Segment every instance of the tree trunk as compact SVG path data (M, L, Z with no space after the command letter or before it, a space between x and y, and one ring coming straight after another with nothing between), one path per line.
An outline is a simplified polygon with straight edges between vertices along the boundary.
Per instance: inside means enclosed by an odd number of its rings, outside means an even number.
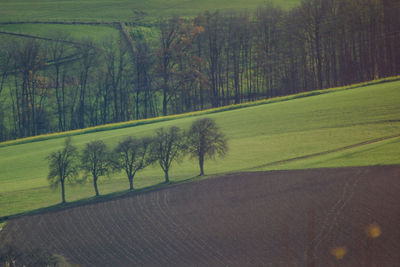
M200 155L199 158L200 174L199 176L203 176L204 174L204 155Z
M62 84L62 116L63 120L62 118L63 123L62 124L63 126L62 131L65 131L66 129L66 112L65 95L65 84L66 76L65 69L63 73Z
M96 196L99 196L99 193L97 183L97 177L94 177L93 182Z
M62 114L61 102L59 90L59 67L57 63L55 66L56 73L55 82L56 82L55 89L57 105L58 121L58 123L59 131L63 131Z
M65 185L63 179L61 182L61 189L62 199L62 203L63 205L66 201L65 200Z
M128 178L129 180L130 189L128 190L133 191L134 190L133 181L133 177L130 177Z
M162 105L163 111L163 116L166 116L167 114L167 89L168 91L167 87L168 87L166 78L164 78L163 95L163 107Z
M168 169L166 170L164 170L165 176L165 183L169 183L169 178Z
M317 21L315 27L315 47L317 66L317 89L321 89L323 88L322 77L322 61L320 45L320 32L319 23L321 22Z

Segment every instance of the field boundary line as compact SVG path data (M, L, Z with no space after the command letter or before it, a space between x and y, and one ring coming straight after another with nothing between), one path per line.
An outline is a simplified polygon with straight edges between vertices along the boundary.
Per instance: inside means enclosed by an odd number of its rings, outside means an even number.
M248 168L242 170L244 171L248 171L256 169L261 168L277 165L285 163L293 162L299 160L306 159L318 156L325 155L333 153L347 150L358 147L375 143L395 138L400 137L400 134L399 134L388 136L372 139L372 140L365 141L358 143L338 148L320 152L310 154L283 160L276 161Z
M113 26L118 25L118 22L117 21L107 22L93 22L75 21L13 21L10 21L6 22L0 22L0 25L9 25L28 24L49 24L68 25L96 25Z
M37 36L33 35L18 33L9 32L5 31L0 31L0 34L9 35L26 38L43 40L48 41L58 42L70 44L77 45L82 45L81 43L69 41L63 40L58 40L46 37Z

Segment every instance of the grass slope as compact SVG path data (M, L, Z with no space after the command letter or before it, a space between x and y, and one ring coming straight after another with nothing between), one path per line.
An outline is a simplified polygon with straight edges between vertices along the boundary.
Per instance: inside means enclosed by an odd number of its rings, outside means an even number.
M215 162L206 162L205 171L210 175L247 170L284 169L386 164L399 164L400 138L393 138L336 152L280 164L263 167L267 164L337 149L375 139L400 134L400 80L373 85L356 87L350 90L333 90L329 93L237 109L197 116L205 116L214 118L229 138L230 151L227 157ZM21 144L9 144L0 148L0 217L7 215L55 204L59 202L60 196L59 191L50 189L46 180L48 169L46 157L49 153L59 149L65 140L54 135L51 139ZM96 139L103 139L109 146L114 146L123 138L130 135L137 136L152 135L157 128L174 125L186 128L197 118L192 116L177 116L175 119L105 131L82 133L73 138L73 143L81 149L86 142ZM198 174L198 166L194 160L185 159L181 165L173 165L171 172L171 179L176 182L194 177ZM136 188L142 188L163 182L163 173L157 165L137 174L135 184ZM99 188L101 194L124 190L129 186L127 180L121 172L110 179L104 178L100 183ZM91 183L67 188L67 200L70 201L93 196L93 189Z
M193 16L203 11L220 9L221 10L243 10L247 9L252 10L265 3L265 0L249 0L245 1L237 0L206 0L202 1L180 0L149 0L145 1L133 0L119 0L115 1L97 0L87 0L83 1L73 0L66 1L62 0L43 0L39 1L21 0L2 0L0 3L0 22L31 21L100 21L105 22L125 20L126 21L133 21L137 16L135 12L144 12L146 19L155 20L161 16L179 15L182 16ZM301 2L298 0L273 0L272 2L285 8L291 8Z

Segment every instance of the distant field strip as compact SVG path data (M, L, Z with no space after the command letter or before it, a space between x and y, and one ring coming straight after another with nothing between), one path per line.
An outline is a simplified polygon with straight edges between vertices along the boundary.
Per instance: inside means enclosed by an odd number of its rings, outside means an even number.
M208 10L210 11L221 10L225 11L254 10L258 7L265 4L265 0L250 0L246 1L232 0L211 0L197 1L177 0L161 1L163 0L131 1L127 0L111 1L100 0L82 1L73 0L67 1L60 0L48 1L38 1L15 0L11 1L1 1L0 6L0 22L6 23L15 22L38 21L42 22L47 21L56 21L100 23L120 21L134 21L140 12L146 21L154 21L161 17L176 15L188 17L195 16L200 12ZM289 9L298 5L300 0L273 0L272 3L285 9Z

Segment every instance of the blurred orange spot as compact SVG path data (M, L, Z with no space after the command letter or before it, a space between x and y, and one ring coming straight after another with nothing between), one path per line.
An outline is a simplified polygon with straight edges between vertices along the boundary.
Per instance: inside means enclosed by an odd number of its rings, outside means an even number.
M374 224L370 224L367 228L366 226L366 230L365 230L368 237L372 238L376 238L380 236L381 234L381 230L378 224L376 223L372 223Z
M332 247L330 251L333 256L337 259L339 260L343 259L343 258L347 252L347 251L346 247Z

